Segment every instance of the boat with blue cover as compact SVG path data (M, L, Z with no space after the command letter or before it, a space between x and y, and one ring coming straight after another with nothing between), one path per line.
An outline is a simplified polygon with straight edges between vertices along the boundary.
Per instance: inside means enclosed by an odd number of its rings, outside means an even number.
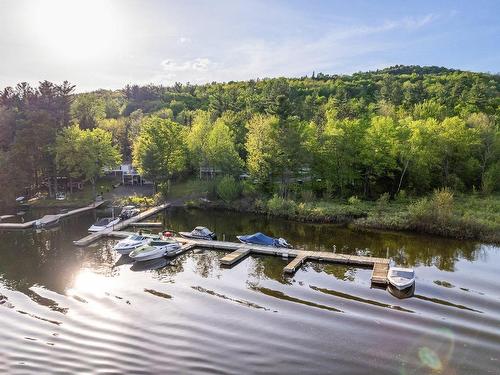
M260 232L249 235L243 235L237 236L238 240L243 243L248 244L252 244L269 246L285 248L291 248L291 246L285 239L281 238L276 238L270 237Z

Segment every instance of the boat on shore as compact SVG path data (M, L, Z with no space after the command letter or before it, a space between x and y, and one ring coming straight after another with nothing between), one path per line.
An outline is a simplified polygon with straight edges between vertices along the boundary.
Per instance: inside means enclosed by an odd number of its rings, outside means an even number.
M104 218L100 219L87 230L90 232L96 232L111 228L120 221L119 217L114 218L112 217L106 217L108 218Z
M217 238L214 232L210 231L208 228L200 226L196 226L191 232L179 232L179 235L185 238L192 239L212 240L216 240Z
M414 270L410 268L394 267L390 267L387 278L390 285L401 291L411 288L415 282L415 274Z
M143 261L155 259L160 258L166 256L168 257L178 255L181 251L181 244L178 242L170 238L162 238L160 239L153 240L149 242L149 243L138 248L129 253L129 257L137 261Z
M241 242L246 244L250 244L270 246L282 248L291 248L291 245L283 238L276 238L270 237L260 232L249 235L241 235L236 238Z

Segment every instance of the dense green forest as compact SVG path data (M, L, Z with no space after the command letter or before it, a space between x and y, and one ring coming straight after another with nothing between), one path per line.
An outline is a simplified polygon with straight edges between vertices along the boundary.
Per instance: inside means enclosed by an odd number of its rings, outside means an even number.
M500 114L500 75L466 72L436 67L396 66L383 70L345 75L314 74L310 77L268 79L199 85L177 84L170 87L133 85L117 91L101 90L89 93L74 94L75 87L66 82L60 85L44 81L36 88L23 83L0 92L0 201L11 202L16 195L43 190L54 195L56 176L68 176L94 182L104 166L112 166L122 160L132 160L139 170L162 191L167 191L168 182L198 174L200 166L237 178L246 173L253 192L268 196L276 195L285 198L307 192L321 199L376 198L387 192L392 198L402 193L414 196L423 195L443 186L458 192L479 192L486 195L500 189L500 147L498 122Z

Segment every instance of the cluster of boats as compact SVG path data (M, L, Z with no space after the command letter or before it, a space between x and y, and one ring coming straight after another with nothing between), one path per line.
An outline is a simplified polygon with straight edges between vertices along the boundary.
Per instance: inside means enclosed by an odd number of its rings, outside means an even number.
M144 234L141 232L131 235L120 241L114 246L114 250L121 255L126 255L135 261L148 261L164 257L171 257L179 254L182 250L182 244L174 239L171 232L167 231L157 234ZM279 247L291 247L283 238L271 238L259 232L252 235L242 236L237 236L240 242ZM211 241L217 238L214 232L210 231L208 228L199 226L195 228L190 232L179 232L179 235L185 238Z
M182 244L174 239L171 232L166 231L156 235L139 233L131 235L115 245L114 250L123 255L128 255L132 260L140 262L152 260L165 257L171 257L177 255L182 252ZM398 295L402 293L400 298L404 298L404 293L408 293L412 294L415 282L415 272L412 268L390 267L387 277L391 289L395 291ZM291 246L285 239L270 237L262 233L258 232L253 234L237 236L238 240L243 243L284 248L290 248ZM179 232L179 235L185 238L212 241L217 239L216 234L205 227L200 226L195 228L190 232Z
M182 245L177 241L173 239L170 232L166 232L156 235L145 235L140 233L132 235L119 242L115 245L114 250L123 255L127 255L135 261L145 261L160 258L165 256L169 257L174 256L180 253Z

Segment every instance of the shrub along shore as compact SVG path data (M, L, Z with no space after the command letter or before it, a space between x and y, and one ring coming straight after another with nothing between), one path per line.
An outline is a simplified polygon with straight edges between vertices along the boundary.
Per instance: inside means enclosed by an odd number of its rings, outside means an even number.
M408 231L453 238L478 240L490 243L500 243L500 197L496 196L483 197L479 195L455 195L447 188L435 190L431 196L416 198L408 198L402 194L392 199L385 193L377 201L367 201L352 197L346 200L320 200L312 199L305 201L282 198L276 195L268 199L241 197L231 200L221 198L221 193L217 194L215 200L208 200L195 198L186 201L186 207L208 209L226 209L244 212L251 212L286 218L292 220L309 222L345 224L359 230L370 230L374 229L385 230Z

